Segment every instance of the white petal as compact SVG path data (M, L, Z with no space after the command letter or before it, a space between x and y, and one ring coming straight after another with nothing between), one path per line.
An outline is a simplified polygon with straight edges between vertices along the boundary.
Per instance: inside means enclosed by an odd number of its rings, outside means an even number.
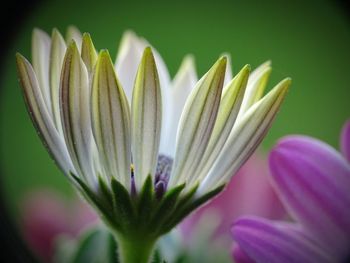
M122 85L129 101L131 103L132 94L136 75L144 49L150 45L147 40L139 37L132 31L126 31L123 35L121 41L115 64L116 71ZM153 55L156 62L159 78L159 80L162 90L163 95L169 89L170 83L170 78L169 73L165 64L163 60L157 51L152 46Z
M172 86L170 90L170 99L167 104L171 107L170 110L169 115L165 116L164 118L168 119L168 125L163 128L167 130L161 135L165 134L161 139L160 149L160 153L164 154L170 157L174 158L175 154L175 150L176 134L178 129L180 117L184 107L186 101L190 93L193 89L198 80L194 63L194 57L189 55L184 58L184 59L174 79Z
M132 94L133 89L137 70L144 50L148 44L139 39L133 31L127 31L123 34L122 38L117 56L116 62L115 66L117 74L123 87L129 102L131 102Z
M260 143L270 127L275 116L278 111L281 104L291 83L291 79L285 79L278 84L277 86L258 102L254 104L234 126L232 131L227 141L208 174L200 185L198 190L198 194L202 194L215 188L222 184L227 182L254 151Z
M65 138L69 153L79 175L92 185L96 185L96 179L93 173L92 167L91 148L91 132L90 109L89 105L90 99L90 93L88 75L87 70L81 58L75 42L71 42L68 48L64 59L61 78L60 101L61 117L63 124L63 129Z
M98 56L95 48L91 38L89 34L88 33L84 33L83 37L82 44L81 56L88 70L90 76L91 76L95 66L97 59Z
M41 91L39 88L39 84L32 67L28 61L21 55L17 54L17 66L21 84L23 89L24 96L30 116L44 144L52 157L63 172L67 175L71 172L75 172L68 154L65 143L60 136L55 128L54 124L48 111Z
M188 177L194 174L207 146L209 140L215 123L220 101L226 65L226 58L224 57L219 59L209 71L202 78L191 93L186 103L181 117L179 130L177 139L176 154L169 184L170 187L187 181Z
M104 50L100 52L96 66L93 81L91 105L93 132L100 155L103 164L108 177L113 176L119 181L128 189L130 189L130 180L131 176L130 167L131 161L130 116L130 111L126 96L117 78L112 61L108 52Z
M37 77L40 89L44 100L44 104L50 116L52 116L52 111L50 91L49 77L50 59L50 52L51 40L48 34L43 31L39 29L34 29L32 37L32 62L35 73Z
M223 88L224 86L223 91L225 91L226 87L227 89L227 86L231 81L233 77L232 74L232 65L231 58L230 54L226 53L224 53L223 56L227 57L227 63L224 82Z
M201 181L209 171L212 166L225 143L235 123L243 98L245 92L250 70L250 66L246 65L235 77L229 84L224 92L222 97L216 122L214 127L213 132L204 155L200 163L198 172L193 175L191 182L194 183Z
M156 65L151 48L146 48L143 55L136 77L132 100L131 124L132 136L132 154L135 171L135 183L137 188L141 188L148 175L153 176L156 169L158 154L160 140L162 112L161 93Z
M256 102L261 99L261 98L263 94L270 76L271 70L271 62L267 61L254 70L251 74L249 78L245 95L242 103L240 112L238 116L238 119L243 116L246 111Z
M49 72L50 86L50 90L52 106L53 118L56 128L61 136L63 136L62 123L61 123L59 103L59 89L62 66L66 50L66 45L64 40L58 30L54 29L52 33L51 49L50 56L50 67Z
M67 29L66 37L66 41L69 45L73 40L75 42L80 53L81 50L82 42L82 35L78 28L74 26L69 26Z

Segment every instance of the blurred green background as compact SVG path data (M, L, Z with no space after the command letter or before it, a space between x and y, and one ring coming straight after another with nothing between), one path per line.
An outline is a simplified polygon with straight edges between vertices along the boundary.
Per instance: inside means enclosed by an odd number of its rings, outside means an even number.
M292 87L274 125L263 144L263 148L266 152L281 136L292 133L308 134L324 140L337 148L339 131L343 123L350 115L349 103L350 99L350 24L348 18L336 4L327 0L311 1L227 1L223 0L209 1L117 1L75 1L59 0L44 2L34 9L22 28L18 28L18 35L3 61L5 65L1 77L0 117L1 123L1 170L3 177L5 194L12 212L16 212L20 201L27 192L44 187L61 190L68 195L73 194L70 186L53 162L42 145L31 123L25 108L17 79L14 54L18 51L30 59L31 38L32 28L39 27L50 33L54 26L64 33L67 26L72 24L84 31L90 32L98 49L107 48L115 56L120 38L124 30L131 29L151 42L158 50L167 64L173 77L184 55L191 53L195 55L198 73L203 74L212 64L222 52L231 52L234 74L247 62L254 67L269 59L273 61L273 72L269 88L283 78L289 76L293 79Z

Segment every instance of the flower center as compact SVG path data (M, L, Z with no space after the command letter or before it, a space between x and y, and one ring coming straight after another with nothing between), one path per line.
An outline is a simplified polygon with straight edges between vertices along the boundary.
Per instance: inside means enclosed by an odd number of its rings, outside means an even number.
M157 200L158 199L159 199L163 196L166 191L168 182L172 167L173 161L173 159L165 155L161 154L159 154L158 158L156 171L154 179L154 187ZM131 173L131 191L132 195L136 195L136 188L134 178L134 167L132 163L130 167Z
M157 167L156 170L154 184L155 189L156 197L160 199L162 197L166 190L169 179L169 178L171 171L173 162L172 158L162 154L161 153L158 157Z

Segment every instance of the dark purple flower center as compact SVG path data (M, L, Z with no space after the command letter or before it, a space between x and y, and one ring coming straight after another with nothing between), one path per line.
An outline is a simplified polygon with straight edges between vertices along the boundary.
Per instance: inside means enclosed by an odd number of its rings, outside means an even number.
M170 157L161 154L158 156L158 160L157 167L155 177L154 184L156 195L156 197L160 199L162 197L166 190L169 179L170 174L171 172L173 161Z
M163 196L166 191L172 167L173 162L172 158L162 154L161 153L158 157L157 166L155 175L154 180L154 187L157 200L158 199L159 199ZM134 172L132 168L131 170L131 194L134 195L136 194L136 188L134 178Z

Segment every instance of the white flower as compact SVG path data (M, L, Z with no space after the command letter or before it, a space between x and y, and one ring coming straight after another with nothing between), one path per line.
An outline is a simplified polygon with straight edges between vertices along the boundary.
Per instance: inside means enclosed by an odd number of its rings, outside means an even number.
M86 185L83 191L90 191L100 197L102 191L108 192L111 187L111 179L117 181L130 193L139 194L146 180L150 176L156 191L162 197L167 189L173 189L185 183L185 189L181 195L195 191L195 200L200 198L224 185L255 150L267 132L284 98L290 84L290 79L283 80L263 98L263 94L271 71L270 62L264 63L250 74L250 65L244 66L232 80L230 66L226 57L221 57L202 78L198 81L192 56L186 56L174 80L170 79L166 66L159 54L147 41L137 36L132 32L127 32L123 35L115 66L107 50L103 50L97 53L88 33L83 36L74 28L70 28L66 42L57 30L53 30L51 39L45 32L35 29L33 35L32 65L21 55L17 54L17 64L20 78L29 112L44 142L52 156L64 173L78 185ZM105 190L103 186L102 180L107 185Z
M17 65L24 96L31 118L53 159L82 194L100 213L101 217L113 231L120 246L122 259L126 262L147 262L154 244L158 237L169 231L193 210L217 194L257 147L267 132L288 90L290 79L283 80L264 97L264 92L271 70L269 61L250 73L250 65L244 66L233 79L227 57L221 57L201 79L197 79L193 58L187 55L173 81L171 80L165 64L155 49L145 40L130 32L125 33L114 65L107 50L97 53L89 34L82 35L72 26L68 31L66 42L57 30L53 30L51 39L43 30L35 29L33 35L32 65L21 55L17 53Z

